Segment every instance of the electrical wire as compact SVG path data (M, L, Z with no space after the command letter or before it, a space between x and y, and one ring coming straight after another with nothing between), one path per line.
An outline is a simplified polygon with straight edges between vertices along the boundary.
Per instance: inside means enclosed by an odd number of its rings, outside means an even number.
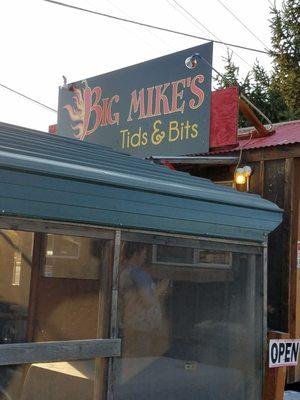
M244 100L252 107L267 121L269 125L267 129L269 131L271 131L273 129L273 125L269 118L259 109L243 94L240 87L238 83L237 84L238 88L240 97ZM206 63L213 71L219 75L228 86L231 86L232 84L225 76L218 71L203 57L196 53L192 56L197 57L198 57Z
M220 0L217 0L219 4L220 4L236 19L250 34L254 37L264 46L266 50L270 51L268 48L268 46L254 33L241 19L227 6Z
M121 28L132 36L136 40L138 40L142 42L150 48L151 48L156 51L157 49L153 46L154 45L140 35L136 35L136 33L134 27L123 26L125 25L123 24L121 24ZM91 1L87 0L85 0L87 3L93 7L95 7L95 4L91 3ZM109 0L106 0L109 5L114 6ZM120 11L119 7L118 10Z
M147 32L153 37L157 40L159 41L165 46L169 49L171 49L170 43L169 43L166 41L161 37L152 31L153 30L147 29ZM110 0L106 0L106 1L119 11L127 18L129 18L129 17L128 13L123 10L123 9L116 5ZM142 40L144 40L143 38Z
M144 27L158 30L170 33L188 37L203 40L226 45L233 47L240 48L245 50L252 51L265 54L268 54L268 52L264 50L256 49L248 47L211 39L179 31L141 22L139 21L118 17L114 15L99 12L83 8L68 4L53 0L40 0L46 2L60 6L97 15L108 18L116 20L133 24Z
M174 8L178 7L180 9L192 19L196 24L201 26L207 32L218 40L221 40L211 31L198 19L193 15L177 1L175 0L167 0L168 3ZM184 17L186 16L180 12L182 11L179 11ZM175 5L175 6L172 4L173 2Z
M192 24L199 30L199 24L196 24L193 20L189 18L185 15L180 12L177 7L173 4L171 0L166 0L169 5L178 12L182 14L180 15L184 15L183 16L188 22ZM202 33L204 30L205 29L201 29Z
M221 41L222 40L211 31L197 18L193 15L184 7L177 1L176 0L167 0L167 1L172 7L176 9L176 8L173 4L174 3L179 9L183 10L184 14L179 10L178 10L186 19L186 14L194 21L199 25L202 27L215 38L219 41ZM229 48L230 47L225 44L223 45L226 47L227 51L231 51L234 54L241 60L251 68L252 68L252 65L249 63L242 57L234 51Z
M132 28L131 26L132 30L122 25L123 29L125 30L137 39L144 43L148 46L155 50L157 50L157 45L156 47L152 40L152 42L150 42L143 36L145 35L136 35L136 32L133 26ZM125 11L115 4L110 0L106 0L107 3L116 10L122 14L120 15L122 15L127 18L129 16L128 15ZM170 43L168 43L149 29L148 28L147 32L161 42L170 50L171 48ZM94 3L93 3L89 0L84 0L92 6L92 7L96 7Z
M28 96L23 94L23 93L17 91L1 83L0 82L0 86L11 92L20 96L26 99L31 101L32 102L41 106L53 112L57 113L57 110L54 109L41 102L34 99Z
M253 135L254 132L251 132L249 139L249 140L240 147L239 157L238 162L235 168L234 175L234 177L236 173L238 168L239 168L239 166L241 162L243 151L246 146L251 142Z

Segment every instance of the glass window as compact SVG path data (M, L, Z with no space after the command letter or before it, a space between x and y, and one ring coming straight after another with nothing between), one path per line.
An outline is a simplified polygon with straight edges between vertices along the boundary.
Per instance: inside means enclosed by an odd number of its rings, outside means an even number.
M138 240L123 242L121 254L119 282L119 335L122 339L122 358L114 360L116 379L114 394L114 400L140 399L147 400L187 399L208 400L256 400L261 397L262 383L262 340L263 336L262 317L262 273L261 256L236 251L228 251L225 244L223 251L218 243L217 250L207 249L203 246L192 247L189 241L168 241L168 245L158 244L155 238L144 243Z
M108 275L110 270L112 249L112 241L92 238L61 235L47 234L45 240L43 260L36 286L36 301L32 333L33 341L49 341L94 339L99 338L99 319L103 310L99 309L99 296L107 294Z
M214 268L231 267L231 252L227 251L214 250L212 251L207 249L183 248L185 247L162 245L152 245L153 263L159 264L187 266L200 266L210 268Z
M99 389L97 382L99 371L96 360L88 360L36 363L30 365L8 366L1 371L2 381L0 389L0 398L4 400L16 399L27 400L87 400L100 399L102 394L98 392L97 398L95 395Z
M68 235L45 234L7 230L0 230L0 344L4 345L16 343L78 340L108 338L109 310L111 291L111 280L113 253L113 232L100 231L101 239ZM0 399L11 400L58 399L101 399L100 392L104 391L104 360L100 359L88 361L82 360L67 362L47 362L24 365L6 365L0 351Z
M43 267L43 276L50 278L90 279L100 280L101 267L100 269L102 253L102 246L106 243L99 240L82 237L48 234L46 238L46 256L45 263Z
M28 324L29 306L30 284L32 265L33 233L8 230L0 230L0 344L8 343L21 342L26 341L26 336Z

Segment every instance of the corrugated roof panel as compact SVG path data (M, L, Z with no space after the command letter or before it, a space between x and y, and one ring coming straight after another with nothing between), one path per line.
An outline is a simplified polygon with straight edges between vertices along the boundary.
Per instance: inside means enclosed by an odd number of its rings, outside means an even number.
M262 148L300 143L300 120L295 121L280 123L274 125L275 133L269 136L265 137L249 139L243 139L238 140L238 145L234 148L224 150L220 151L216 150L211 152L210 154L216 154L230 152L234 151L238 151L242 148L244 150L248 150ZM239 133L245 133L249 132L254 129L245 129L247 128L239 130Z
M111 179L111 183L121 184L126 186L131 185L151 190L156 189L168 192L176 190L179 195L183 189L185 195L199 195L203 188L207 188L206 195L220 192L224 201L235 201L231 194L236 190L212 184L208 179L191 176L185 172L174 171L146 160L138 159L125 154L113 151L106 147L62 137L56 137L43 132L24 130L23 132L7 124L0 124L0 165L17 165L21 168L35 169L35 171L57 173L63 176L76 176L92 180ZM245 202L245 206L250 206L253 202L260 200L259 196L250 195L253 199L249 200L249 194L239 193L239 201ZM228 192L227 198L224 198L224 192Z
M188 234L245 239L259 241L264 240L266 234L276 227L281 220L281 211L276 205L257 196L238 192L233 189L215 185L207 179L192 177L185 173L170 170L146 160L136 159L101 146L20 128L0 123L0 209L3 215L8 215L102 225Z

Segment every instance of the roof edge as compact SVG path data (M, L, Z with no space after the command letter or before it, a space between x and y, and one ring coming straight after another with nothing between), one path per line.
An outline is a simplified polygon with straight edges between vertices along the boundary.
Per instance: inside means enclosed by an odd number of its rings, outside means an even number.
M149 192L157 192L178 197L193 198L221 204L245 207L252 209L256 209L278 213L282 213L282 211L277 205L254 194L242 193L234 190L225 192L215 189L215 184L211 182L211 187L201 187L201 181L199 181L199 187L191 184L183 184L172 182L164 181L154 178L147 178L126 173L110 171L108 170L58 161L18 154L0 151L0 165L5 168L24 171L24 170L50 176L66 177L79 180L103 183L114 186L138 189ZM88 178L85 173L89 174ZM176 189L176 194L173 193Z

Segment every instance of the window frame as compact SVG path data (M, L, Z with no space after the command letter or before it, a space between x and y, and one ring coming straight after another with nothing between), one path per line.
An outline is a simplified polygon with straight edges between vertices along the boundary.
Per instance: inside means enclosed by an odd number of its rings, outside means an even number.
M31 342L32 332L28 332L28 337L29 341L25 343L0 344L0 366L4 365L23 364L41 362L63 361L74 360L81 360L89 358L106 358L119 356L121 353L121 340L116 338L77 340L56 341L48 342ZM110 231L105 228L91 229L87 227L69 225L65 225L61 223L38 223L35 230L35 221L20 219L0 218L0 229L19 231L28 231L33 233L32 272L31 276L29 305L28 314L33 315L35 306L33 298L35 297L35 288L31 289L40 274L39 266L42 265L43 252L45 247L45 241L44 234L69 235L80 237L106 239L114 241L114 232Z
M33 232L39 242L42 238L42 234L46 233L108 239L113 241L113 257L110 296L108 300L110 312L109 319L109 339L94 339L74 341L57 341L51 342L51 352L60 351L65 346L65 354L59 359L63 361L90 358L100 359L104 358L108 359L108 372L105 384L107 388L106 396L108 400L113 400L113 386L115 371L114 359L121 355L121 341L118 337L117 315L118 309L118 278L120 261L121 243L125 241L132 241L153 244L152 238L155 237L157 244L179 246L188 247L186 240L187 238L192 248L205 248L209 250L224 250L224 245L227 251L261 255L263 262L263 305L262 316L263 320L262 345L266 349L267 340L267 242L256 242L187 235L129 229L120 229L104 226L98 226L79 224L72 224L59 221L32 220L21 218L0 217L0 229L9 229ZM30 342L18 344L0 344L0 365L7 365L1 356L7 348L7 354L11 352L10 356L21 349L25 355L20 363L24 364L40 361L43 357L43 362L52 361L47 346L50 342L37 343ZM73 346L72 355L68 354L68 349ZM15 358L13 364L19 363ZM86 346L86 351L81 350Z

